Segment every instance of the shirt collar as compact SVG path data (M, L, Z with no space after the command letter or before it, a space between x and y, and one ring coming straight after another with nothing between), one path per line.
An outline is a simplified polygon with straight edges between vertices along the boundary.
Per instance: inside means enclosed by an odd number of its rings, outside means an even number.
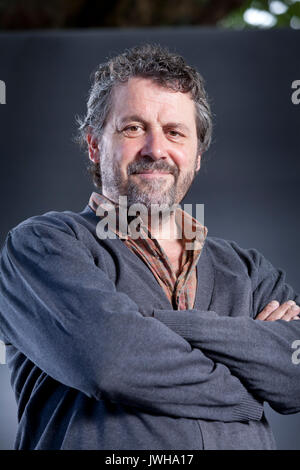
M204 244L208 231L207 227L203 225L196 219L187 212L178 207L175 213L175 219L177 224L181 230L185 243L185 248L188 250L201 250ZM88 205L98 216L97 211L100 206L102 210L101 213L105 210L108 214L111 210L116 212L116 218L118 221L119 209L119 205L102 194L96 192L92 192ZM122 230L122 226L118 223L116 227L111 229L119 238L126 239L130 239L130 233L126 232L126 230ZM143 238L150 238L151 234L149 228L145 226L145 225L140 218L141 224L141 231ZM136 216L132 218L139 217ZM187 236L187 234L192 236Z

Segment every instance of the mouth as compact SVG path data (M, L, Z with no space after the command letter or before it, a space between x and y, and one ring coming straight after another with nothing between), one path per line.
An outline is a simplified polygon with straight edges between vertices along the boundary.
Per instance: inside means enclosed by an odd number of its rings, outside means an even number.
M161 177L169 175L172 173L164 171L148 170L143 170L140 172L133 173L134 176L140 176L146 178Z

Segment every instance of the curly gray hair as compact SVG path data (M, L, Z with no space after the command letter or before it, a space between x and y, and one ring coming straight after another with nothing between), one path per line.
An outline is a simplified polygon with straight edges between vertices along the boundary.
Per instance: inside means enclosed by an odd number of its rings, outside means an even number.
M149 78L162 86L177 91L190 94L195 104L196 114L196 123L198 143L198 151L202 153L207 150L211 142L212 128L212 117L208 100L204 87L204 81L201 75L192 67L186 64L182 57L157 44L146 44L128 49L104 63L100 64L94 76L94 81L90 90L87 105L87 112L83 119L77 118L79 126L79 132L77 140L80 144L86 144L87 134L93 134L100 138L105 126L112 104L112 90L116 85L127 82L130 78L137 77ZM92 175L94 184L97 188L101 188L101 177L99 165L89 161L88 170Z

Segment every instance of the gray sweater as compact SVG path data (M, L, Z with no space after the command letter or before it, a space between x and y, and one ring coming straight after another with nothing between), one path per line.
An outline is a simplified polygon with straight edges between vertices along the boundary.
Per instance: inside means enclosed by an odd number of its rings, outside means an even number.
M263 411L263 401L282 414L300 412L300 366L292 363L292 342L300 337L300 322L264 322L253 319L271 299L276 299L281 303L291 298L300 304L300 298L286 282L283 272L277 270L255 249L243 250L235 242L207 236L197 267L198 283L194 310L175 311L149 269L120 239L99 240L96 235L97 215L88 206L80 213L54 211L27 219L9 232L2 250L0 268L0 337L6 343L7 361L11 371L11 381L17 400L19 425L15 449L102 449L109 450L136 449L175 450L220 449L275 449L275 442Z

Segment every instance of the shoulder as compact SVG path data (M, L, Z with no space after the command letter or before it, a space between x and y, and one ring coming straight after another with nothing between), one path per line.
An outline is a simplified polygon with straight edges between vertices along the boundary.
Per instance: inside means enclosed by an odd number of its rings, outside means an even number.
M256 272L266 261L265 257L255 248L251 247L241 247L236 241L215 237L211 237L207 236L205 242L208 251L214 263L215 267L222 269L227 268L239 270L242 270L251 276L255 270Z
M64 211L49 211L42 214L32 216L20 222L9 231L9 235L13 235L21 232L26 233L34 232L38 229L42 231L43 233L60 231L80 239L81 232L88 231L92 231L96 224L96 218L92 211L87 206L82 212Z
M207 236L205 242L208 248L214 256L222 256L227 257L225 256L234 257L255 257L255 254L259 252L254 248L248 248L240 246L237 242L233 240L225 239L218 237Z
M97 220L92 210L87 207L81 212L63 211L49 211L39 215L32 216L24 220L10 230L7 235L1 250L2 253L8 246L15 250L22 252L23 250L32 251L37 250L41 251L46 246L67 246L69 250L73 246L78 246L78 242L90 251L95 243L95 233Z
M23 266L32 266L32 270L38 265L48 266L46 270L57 269L64 263L73 263L80 267L80 260L89 262L94 259L95 252L99 258L103 250L99 250L99 244L97 244L94 236L88 226L91 222L89 218L91 214L89 211L85 217L85 211L78 213L70 211L51 211L38 215L32 216L24 220L14 227L9 231L1 248L0 257L0 271L2 272L13 267L19 266L22 272Z

